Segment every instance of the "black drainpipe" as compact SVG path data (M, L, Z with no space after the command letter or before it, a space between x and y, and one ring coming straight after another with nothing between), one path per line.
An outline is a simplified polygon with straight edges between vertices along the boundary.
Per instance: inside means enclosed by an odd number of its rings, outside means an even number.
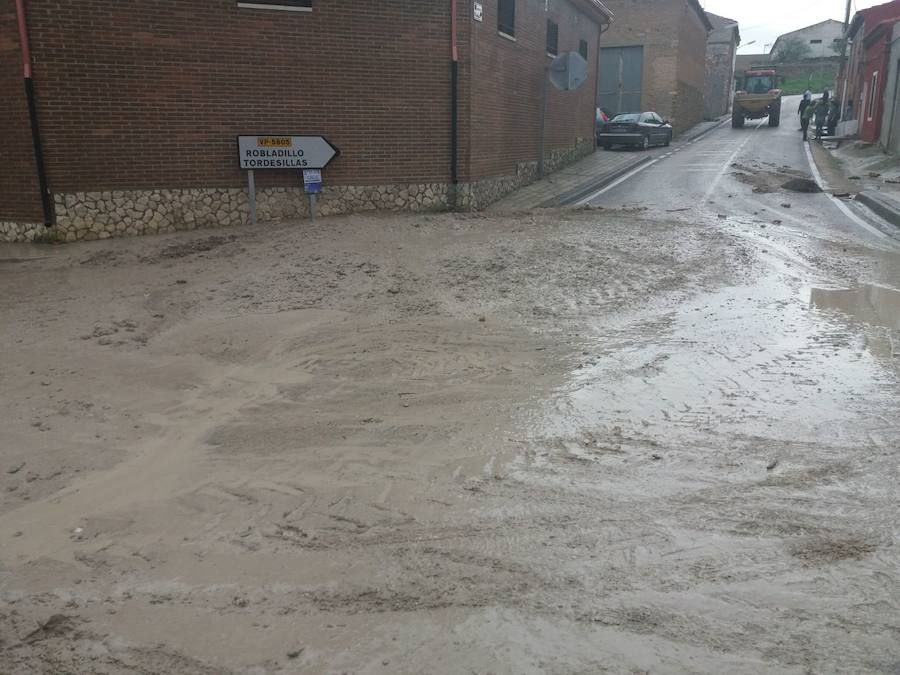
M448 202L450 207L454 209L458 208L458 88L459 82L458 67L457 22L457 0L451 0L451 104L450 170L451 188Z
M24 80L27 104L39 186L41 197L44 221L44 226L51 227L54 223L53 205L49 189L43 153L37 110L26 15L24 0L16 0L16 8L23 62Z
M451 158L450 173L452 188L452 204L455 209L458 205L457 200L458 176L458 61L453 61L451 65L451 133L450 146Z

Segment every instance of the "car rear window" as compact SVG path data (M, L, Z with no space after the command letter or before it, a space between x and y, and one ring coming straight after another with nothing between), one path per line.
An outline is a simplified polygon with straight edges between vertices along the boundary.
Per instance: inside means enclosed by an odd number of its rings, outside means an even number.
M640 115L635 113L629 114L620 114L613 118L612 122L638 122Z

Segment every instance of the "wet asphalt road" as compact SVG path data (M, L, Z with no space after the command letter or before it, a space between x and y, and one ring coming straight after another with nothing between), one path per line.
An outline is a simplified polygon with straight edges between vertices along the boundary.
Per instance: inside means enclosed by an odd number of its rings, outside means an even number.
M737 641L762 639L766 672L899 672L900 573L896 562L899 492L896 455L900 436L900 234L862 208L827 195L791 192L780 187L783 180L813 173L793 115L785 114L780 128L770 128L764 119L733 130L728 122L690 145L652 150L654 161L588 200L595 207L645 210L648 217L690 222L726 234L754 251L753 271L741 282L676 306L658 302L655 315L618 326L602 326L588 349L602 352L596 364L574 377L568 404L560 409L560 420L601 421L615 429L639 428L641 436L670 451L656 454L670 464L652 485L638 471L617 474L607 488L665 502L643 534L649 538L661 528L682 535L684 544L663 555L670 579L701 576L706 584L677 598L672 595L658 605L678 614L709 612L710 621L737 628ZM658 672L694 672L694 668L662 662ZM785 112L796 111L796 96L785 100ZM773 553L784 545L793 565ZM696 672L711 672L712 666L695 664Z
M800 96L785 97L781 126L768 127L767 119L748 120L743 129L732 129L729 121L707 134L683 146L651 149L648 153L654 159L627 176L588 198L586 203L608 207L623 206L644 208L674 215L686 213L692 217L718 218L723 215L732 221L774 224L777 219L788 230L816 235L846 237L870 243L878 248L891 245L891 239L900 240L900 234L864 208L848 203L842 208L826 195L806 195L776 190L764 193L754 192L734 178L735 170L760 171L788 170L811 177L811 159L802 141L796 109ZM636 152L628 149L614 149L606 152Z

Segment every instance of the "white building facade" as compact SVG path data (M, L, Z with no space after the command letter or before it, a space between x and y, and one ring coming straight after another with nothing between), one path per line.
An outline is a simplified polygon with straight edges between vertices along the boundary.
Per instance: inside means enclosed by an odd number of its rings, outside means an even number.
M843 22L835 20L827 20L822 22L781 35L776 40L769 53L771 59L777 58L779 51L785 43L793 38L799 38L809 49L804 58L816 58L833 57L839 55L839 47L843 30Z

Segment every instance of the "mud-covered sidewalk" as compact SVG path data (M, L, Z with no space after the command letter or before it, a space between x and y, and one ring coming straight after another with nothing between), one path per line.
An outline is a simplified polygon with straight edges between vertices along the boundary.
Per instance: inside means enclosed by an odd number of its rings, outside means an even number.
M0 253L2 335L0 489L0 673L749 673L894 672L900 663L900 570L897 563L900 327L879 319L898 300L890 290L864 284L880 263L900 270L900 255L847 239L783 241L741 223L649 220L643 212L589 210L486 216L351 217L304 224L57 247L4 248Z

